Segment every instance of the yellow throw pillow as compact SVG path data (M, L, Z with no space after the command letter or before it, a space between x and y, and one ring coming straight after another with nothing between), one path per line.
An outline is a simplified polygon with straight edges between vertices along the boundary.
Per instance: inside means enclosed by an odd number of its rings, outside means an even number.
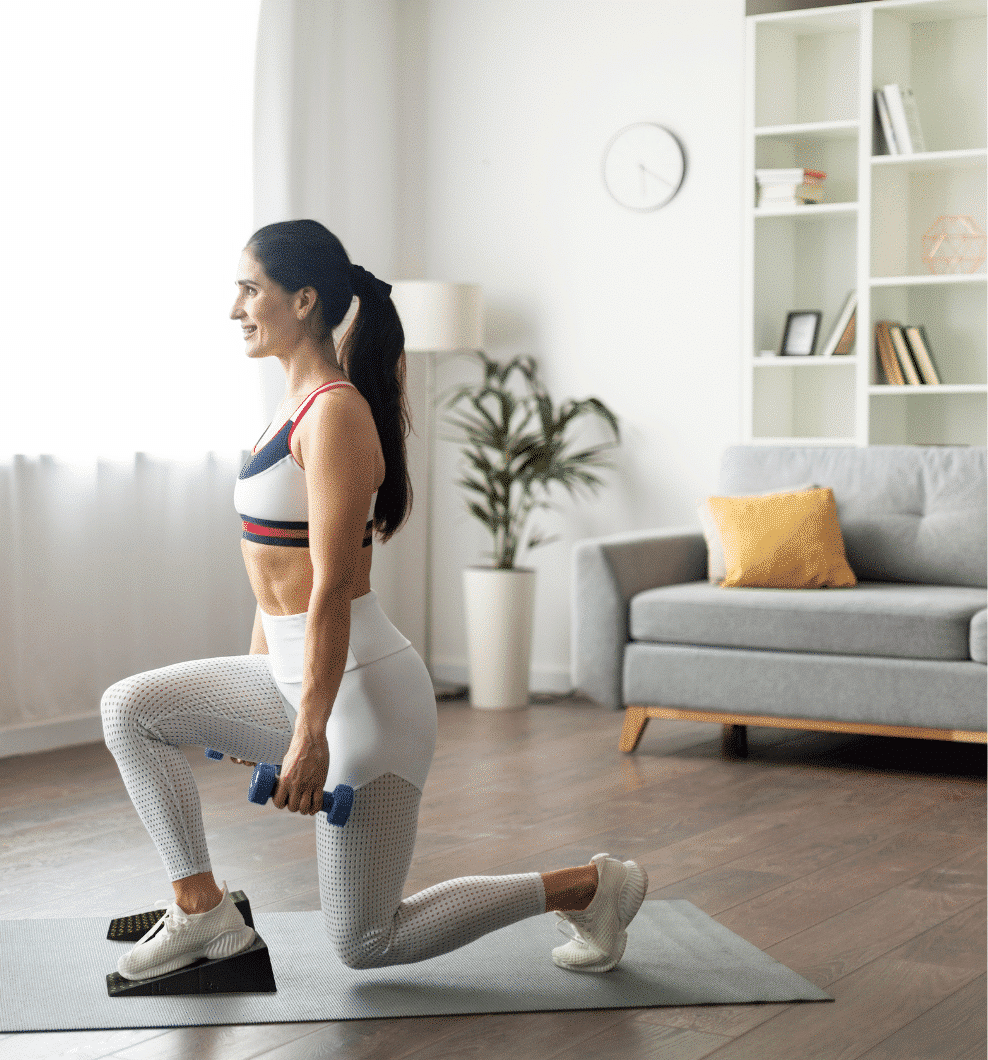
M726 587L804 588L851 587L858 583L847 562L833 491L827 487L760 497L710 497L708 508L720 532L724 553L726 576L721 584Z
M698 507L697 511L707 547L708 559L708 582L720 584L726 576L723 549L718 528L709 511L709 505L705 502ZM808 482L788 487L785 491L776 489L755 494L746 494L742 496L756 496L763 497L782 492L799 492L816 488L816 483Z

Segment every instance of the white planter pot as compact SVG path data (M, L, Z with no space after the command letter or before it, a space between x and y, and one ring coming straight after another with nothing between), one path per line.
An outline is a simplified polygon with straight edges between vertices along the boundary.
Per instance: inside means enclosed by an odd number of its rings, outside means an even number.
M464 573L464 592L470 680L470 705L483 709L510 710L527 706L529 699L529 683L535 588L535 571L526 569L500 570L485 568L465 568Z

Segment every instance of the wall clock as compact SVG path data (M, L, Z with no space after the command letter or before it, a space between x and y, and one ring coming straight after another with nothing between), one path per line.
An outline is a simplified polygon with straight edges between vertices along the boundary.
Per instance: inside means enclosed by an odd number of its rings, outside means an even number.
M668 129L654 123L640 122L621 129L613 136L605 148L603 162L603 177L606 188L616 202L628 209L645 212L659 209L670 201L680 189L685 173L685 155L682 145Z

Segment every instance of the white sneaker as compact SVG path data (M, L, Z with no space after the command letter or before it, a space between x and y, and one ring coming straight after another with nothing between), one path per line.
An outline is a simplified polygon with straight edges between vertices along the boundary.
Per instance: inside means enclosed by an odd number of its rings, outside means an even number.
M598 872L598 884L596 892L587 909L582 911L556 912L561 922L556 927L574 941L553 950L552 955L555 965L568 970L597 973L607 972L614 968L622 958L627 940L626 929L640 908L647 890L648 880L646 873L633 861L621 862L601 853L591 859Z
M232 956L251 945L255 937L255 931L246 925L242 915L230 896L224 882L222 901L211 910L198 914L187 914L174 902L166 907L165 915L139 940L131 951L119 959L117 969L120 975L129 980L141 980L168 973L193 963L203 957L213 959Z

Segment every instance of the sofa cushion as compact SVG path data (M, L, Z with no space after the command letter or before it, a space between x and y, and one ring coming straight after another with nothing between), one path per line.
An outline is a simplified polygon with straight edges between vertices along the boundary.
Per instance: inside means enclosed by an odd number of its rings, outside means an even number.
M707 504L721 534L727 573L722 583L726 587L813 588L856 586L856 579L847 562L832 489L811 489L799 492L781 493L760 497L710 497Z
M982 610L972 617L970 628L970 654L973 661L988 665L988 610Z
M887 446L852 447L736 446L726 450L721 467L719 493L729 495L789 489L808 481L833 488L848 561L859 580L985 587L988 564L988 533L986 529L986 454L985 447Z
M939 660L969 660L972 618L986 606L986 591L952 586L926 586L869 582L861 583L852 591L826 590L723 588L703 581L649 589L634 596L630 604L630 633L633 640L716 647Z

